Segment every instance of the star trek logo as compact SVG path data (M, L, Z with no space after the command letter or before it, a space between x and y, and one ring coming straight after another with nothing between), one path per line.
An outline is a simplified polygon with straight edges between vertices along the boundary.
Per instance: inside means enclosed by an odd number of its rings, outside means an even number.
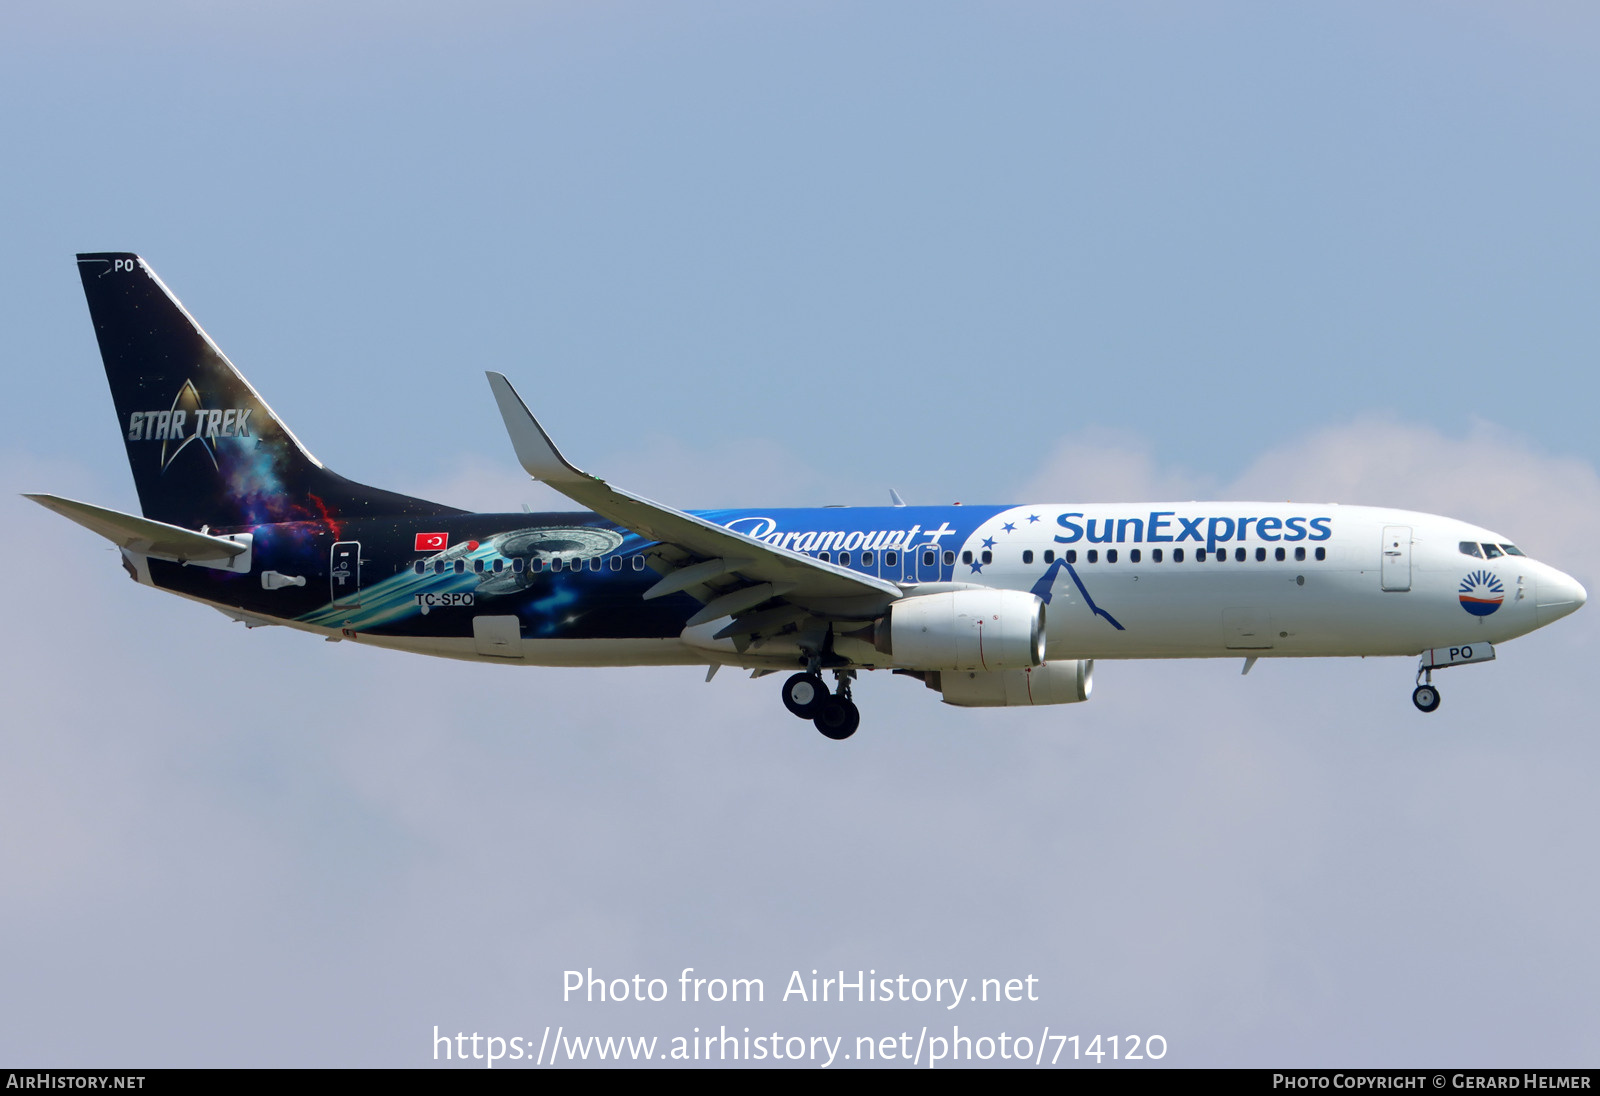
M192 381L185 381L167 410L135 412L130 415L126 437L128 441L161 441L160 468L163 473L184 449L197 442L216 468L215 444L218 438L250 438L249 421L253 408L208 409L203 406L198 391Z
M1479 570L1470 573L1464 578L1459 588L1459 599L1463 608L1473 615L1481 617L1492 614L1502 605L1505 591L1500 580L1490 571Z

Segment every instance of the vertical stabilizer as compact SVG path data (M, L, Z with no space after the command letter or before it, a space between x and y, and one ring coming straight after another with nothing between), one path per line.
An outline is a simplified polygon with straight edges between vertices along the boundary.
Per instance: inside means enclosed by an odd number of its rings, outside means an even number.
M129 253L79 254L77 261L143 512L147 518L188 528L243 526L278 522L339 520L366 516L457 513L455 509L356 483L329 471L304 447L141 258Z

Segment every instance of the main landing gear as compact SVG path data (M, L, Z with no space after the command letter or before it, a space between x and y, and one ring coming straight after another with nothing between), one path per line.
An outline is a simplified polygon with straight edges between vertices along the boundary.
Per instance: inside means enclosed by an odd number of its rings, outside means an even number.
M831 694L817 669L811 669L793 675L785 681L782 691L783 702L790 712L798 717L811 720L823 735L834 740L844 740L854 734L860 723L859 711L851 698L851 682L855 672L848 670L835 670L838 692Z
M1431 684L1431 669L1420 671L1417 685L1413 692L1413 703L1421 712L1432 713L1439 707L1441 699L1439 690Z

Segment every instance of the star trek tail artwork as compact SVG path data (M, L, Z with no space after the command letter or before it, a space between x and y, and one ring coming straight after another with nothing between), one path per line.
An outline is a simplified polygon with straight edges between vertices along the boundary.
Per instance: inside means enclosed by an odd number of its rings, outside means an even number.
M460 510L355 483L326 469L285 426L147 265L134 254L79 254L78 266L144 516L181 527L239 528L272 523L309 522L333 529L341 520L376 514L402 515L459 514Z

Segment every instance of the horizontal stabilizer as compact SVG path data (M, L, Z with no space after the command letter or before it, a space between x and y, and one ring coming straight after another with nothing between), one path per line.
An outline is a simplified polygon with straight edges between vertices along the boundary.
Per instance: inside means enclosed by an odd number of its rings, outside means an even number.
M177 562L206 561L211 562L231 560L249 551L249 541L236 541L208 535L161 522L48 494L25 494L24 496L106 538L119 547L144 555Z

